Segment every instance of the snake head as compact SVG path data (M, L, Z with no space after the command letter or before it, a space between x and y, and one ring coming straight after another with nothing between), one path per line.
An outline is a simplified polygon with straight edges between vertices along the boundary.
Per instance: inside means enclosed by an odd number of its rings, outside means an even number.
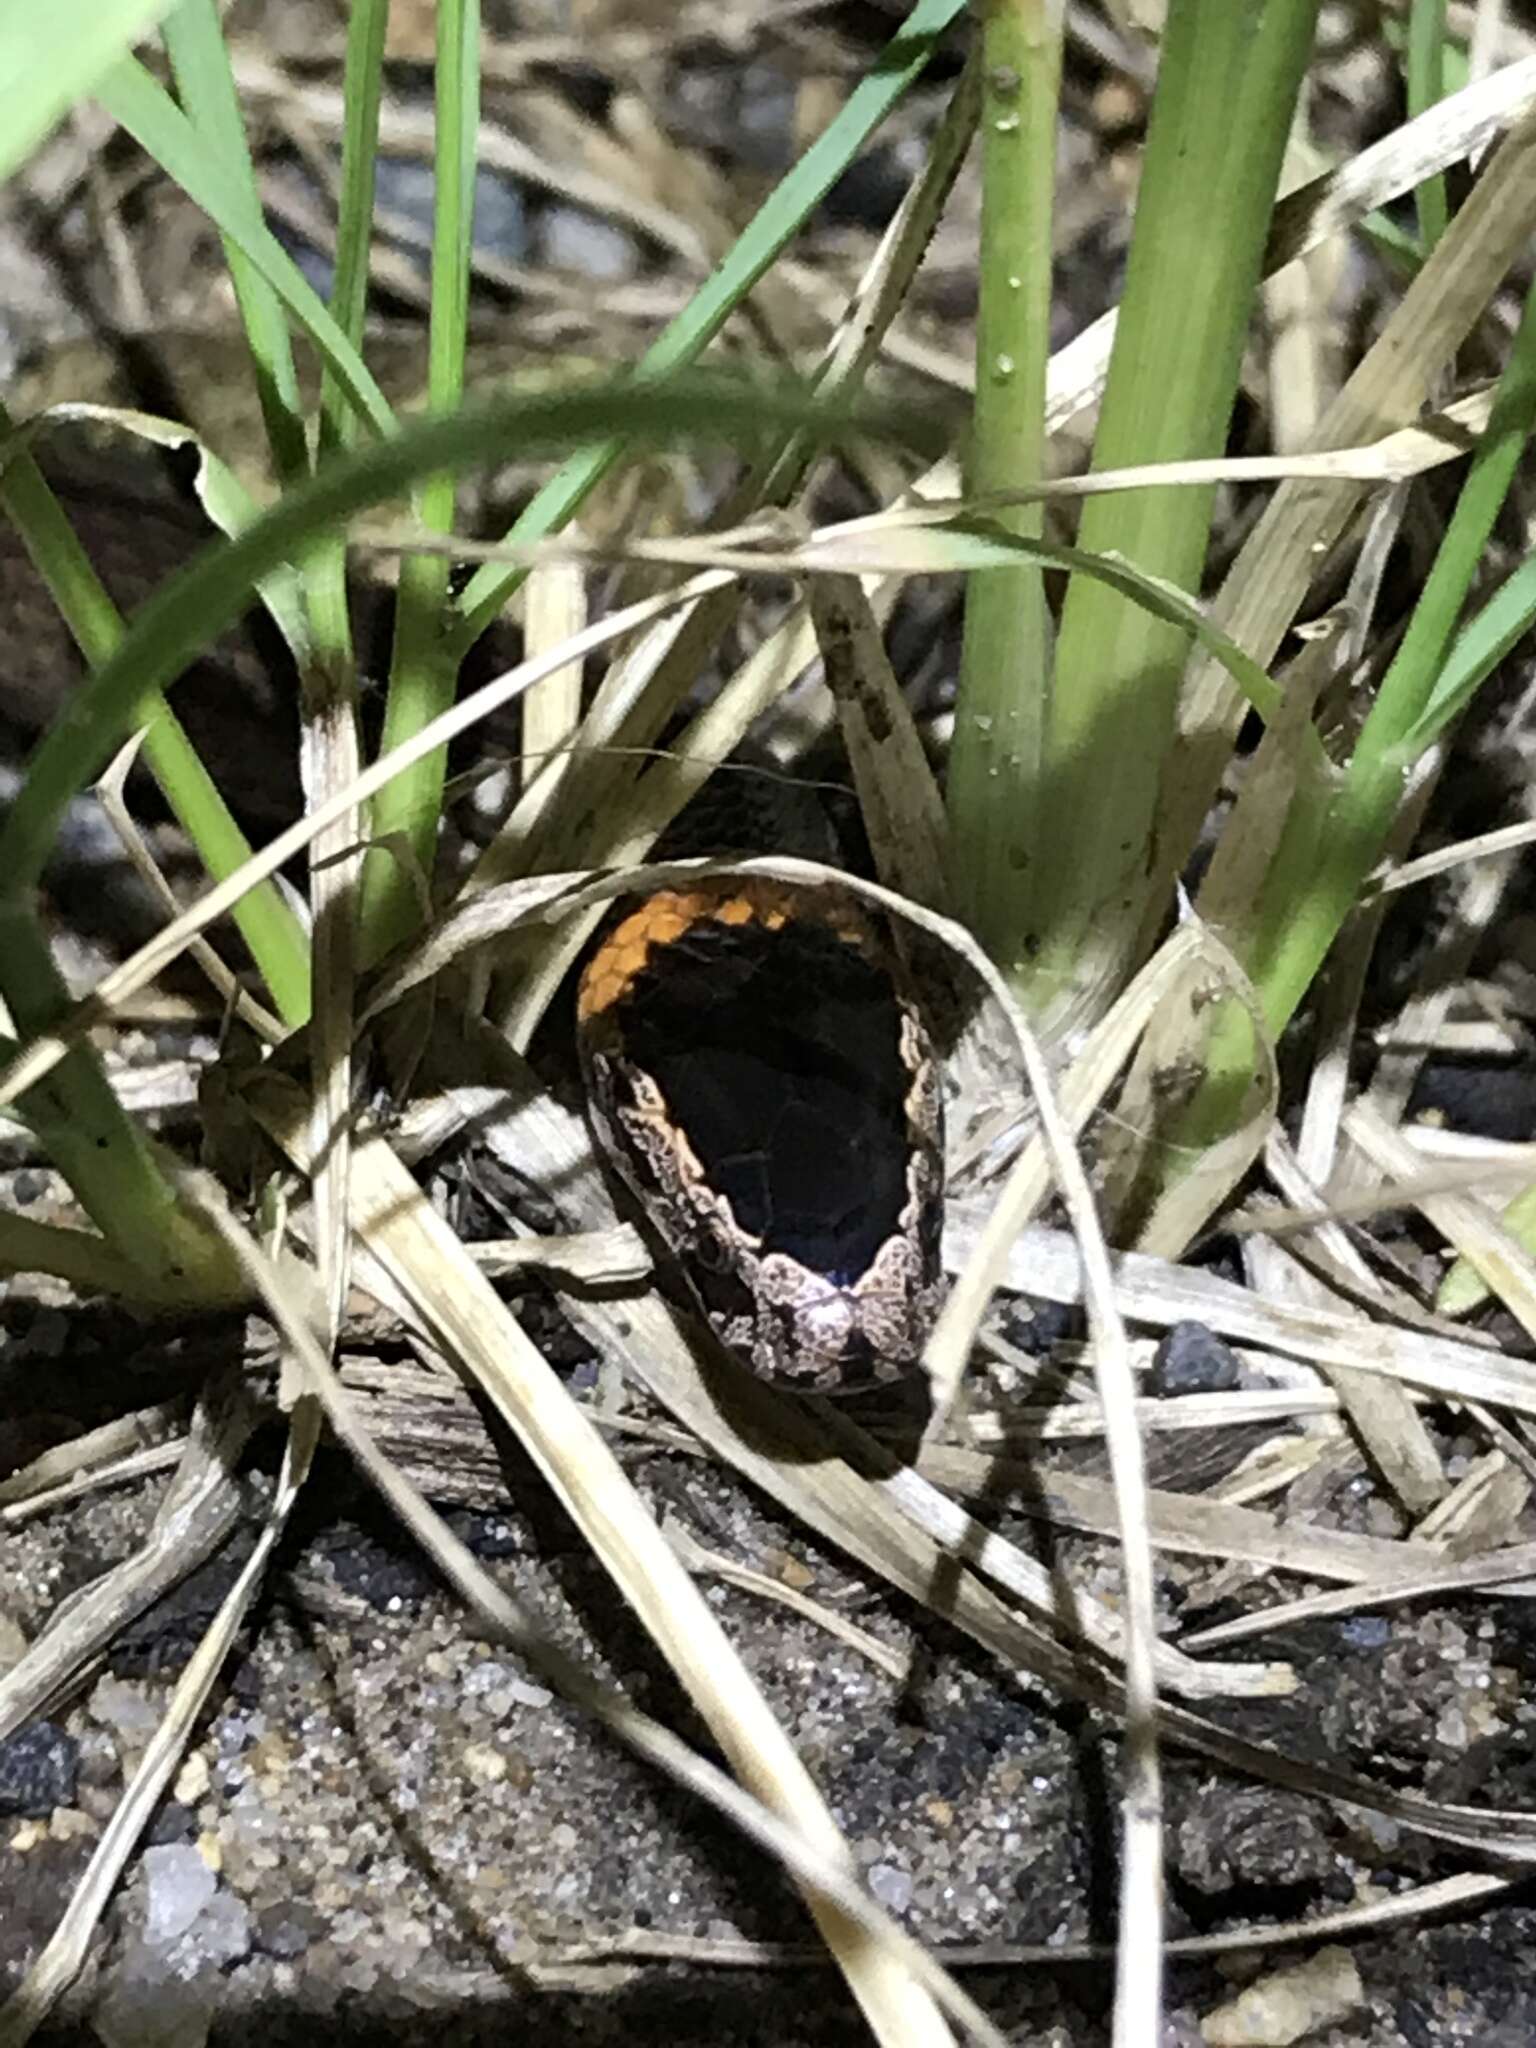
M917 1367L940 1300L939 1238L942 1215L942 1108L933 1049L921 1015L876 927L848 891L722 879L686 891L660 890L614 924L589 957L578 1000L578 1031L590 1116L599 1146L690 1283L709 1324L730 1353L756 1375L804 1391L846 1393L901 1377Z

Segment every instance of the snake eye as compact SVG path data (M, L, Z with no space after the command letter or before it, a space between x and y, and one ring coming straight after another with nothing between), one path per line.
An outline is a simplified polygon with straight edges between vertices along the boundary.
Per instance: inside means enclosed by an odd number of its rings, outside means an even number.
M698 1265L711 1273L723 1273L733 1265L733 1255L730 1249L711 1233L706 1231L701 1233L695 1243L692 1255Z

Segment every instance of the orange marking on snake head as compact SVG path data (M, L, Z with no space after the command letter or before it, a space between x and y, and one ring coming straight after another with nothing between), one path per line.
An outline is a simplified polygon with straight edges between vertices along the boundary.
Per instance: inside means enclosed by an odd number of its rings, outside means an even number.
M583 972L578 995L578 1022L585 1025L622 1001L648 964L652 949L668 946L697 923L707 920L738 928L756 923L775 933L795 918L808 918L824 923L846 942L867 953L875 946L869 925L851 899L841 892L805 888L768 878L748 877L706 882L687 890L659 889L613 927L592 956Z

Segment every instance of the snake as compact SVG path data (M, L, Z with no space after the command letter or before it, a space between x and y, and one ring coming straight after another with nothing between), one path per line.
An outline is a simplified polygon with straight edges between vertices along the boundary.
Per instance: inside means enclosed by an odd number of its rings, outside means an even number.
M660 1239L727 1355L759 1377L801 1393L849 1394L901 1378L915 1369L939 1307L944 1115L935 1050L915 992L886 931L848 888L721 877L655 890L618 912L590 951L577 988L577 1038L590 1121L600 1152Z

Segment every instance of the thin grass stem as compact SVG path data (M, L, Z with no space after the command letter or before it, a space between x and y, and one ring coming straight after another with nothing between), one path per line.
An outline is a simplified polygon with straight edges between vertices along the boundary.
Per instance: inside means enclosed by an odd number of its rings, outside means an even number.
M451 413L462 400L479 112L479 0L438 0L435 87L434 219L429 340L428 407L435 414ZM376 851L364 865L359 934L360 957L367 965L419 924L421 911L412 873L432 876L447 756L437 753L419 762L377 798L370 823L375 840L401 839L409 854L403 862L394 852ZM387 752L412 737L452 702L459 660L444 641L451 564L440 558L417 556L402 562L396 605L394 650L381 746ZM419 524L430 533L452 531L456 476L449 469L422 481L413 506Z
M973 494L1004 492L1046 472L1045 402L1053 285L1052 230L1063 16L1059 0L1005 0L985 14L982 33L982 207L974 421L966 488ZM1052 632L1041 569L1032 565L974 575L967 589L961 673L947 788L951 875L971 927L1005 968L1017 957L1021 881L1034 863L1041 820L1036 806L1014 800L1020 787L1039 788L1052 690ZM999 514L999 524L1018 537L1037 539L1043 534L1043 507L1035 504Z

